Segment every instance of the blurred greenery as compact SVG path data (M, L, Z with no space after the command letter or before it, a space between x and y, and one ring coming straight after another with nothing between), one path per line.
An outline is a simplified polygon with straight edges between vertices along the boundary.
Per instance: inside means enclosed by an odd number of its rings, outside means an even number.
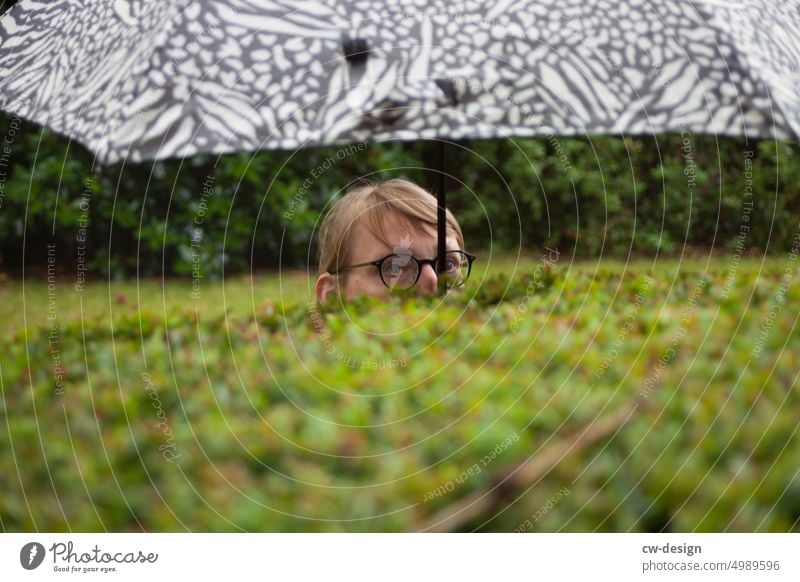
M793 255L769 261L684 261L625 264L526 261L512 277L492 273L477 277L465 293L444 300L364 302L318 311L297 294L284 301L248 301L221 311L195 310L185 297L135 309L112 303L104 313L38 319L2 336L0 372L0 523L5 531L242 531L401 531L421 529L451 504L483 492L495 499L491 508L456 526L458 530L513 531L528 521L530 531L798 531L800 527L800 437L797 426L800 288ZM538 478L520 487L501 486L504 476L531 459L547 458L553 447L630 404L636 406L630 421L588 446L565 448ZM298 275L295 290L307 285Z
M0 0L0 16L4 13L19 1L17 0Z
M143 278L122 281L98 280L86 284L82 291L76 291L74 277L53 277L53 287L50 291L46 282L10 278L0 285L0 333L13 333L20 328L46 323L50 306L54 307L59 319L92 319L120 312L130 312L138 309L160 311L172 306L187 304L205 316L215 316L227 313L237 316L246 316L255 312L264 305L281 304L285 301L309 301L313 299L316 270L284 269L231 276L221 280L201 280L196 284L191 279L173 278ZM478 280L503 273L514 276L540 259L535 254L514 254L480 253L473 267L473 278ZM668 262L661 261L661 268L670 268Z
M1 116L0 135L11 136L11 150L0 209L0 270L19 275L24 265L31 273L41 274L49 243L55 245L60 273L76 272L79 227L86 227L86 264L91 274L116 280L137 276L191 276L193 260L207 279L277 267L313 267L315 261L314 232L323 213L359 176L375 180L403 176L428 185L436 180L435 144L394 142L350 148L318 148L293 152L268 151L98 168L84 147L16 118ZM782 253L790 248L800 208L800 164L796 163L799 145L765 141L747 144L739 140L691 135L687 140L674 136L624 138L606 137L483 141L448 145L445 165L449 205L461 220L470 249L531 250L551 245L581 257L677 255L687 246L740 251L745 254ZM335 161L328 170L318 171L328 157Z

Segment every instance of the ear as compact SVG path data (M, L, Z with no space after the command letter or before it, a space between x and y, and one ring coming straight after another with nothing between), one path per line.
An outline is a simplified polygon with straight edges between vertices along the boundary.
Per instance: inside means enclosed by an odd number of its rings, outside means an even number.
M320 304L325 304L330 293L335 293L338 289L338 284L336 278L327 271L319 276L316 282L316 292L317 302Z

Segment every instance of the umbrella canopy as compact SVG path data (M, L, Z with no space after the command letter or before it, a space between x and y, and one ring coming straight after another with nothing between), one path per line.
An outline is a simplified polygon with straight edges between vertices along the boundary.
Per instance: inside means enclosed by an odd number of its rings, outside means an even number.
M372 140L463 139L545 135L634 134L686 131L721 135L797 139L800 135L800 7L798 0L657 0L618 2L603 0L560 1L462 0L387 3L376 0L229 0L21 1L0 20L0 107L79 140L106 163L261 149L289 149Z

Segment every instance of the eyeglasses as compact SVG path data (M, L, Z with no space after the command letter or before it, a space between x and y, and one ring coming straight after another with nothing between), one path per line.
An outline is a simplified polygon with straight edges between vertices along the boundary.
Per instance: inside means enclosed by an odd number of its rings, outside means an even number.
M446 285L450 289L463 285L470 275L473 262L477 256L462 250L452 250L445 253L443 269L438 268L438 258L428 259L419 259L410 254L402 254L394 253L375 261L343 267L332 273L338 274L352 269L369 266L376 267L385 286L393 290L411 289L418 281L424 265L431 265L433 269Z

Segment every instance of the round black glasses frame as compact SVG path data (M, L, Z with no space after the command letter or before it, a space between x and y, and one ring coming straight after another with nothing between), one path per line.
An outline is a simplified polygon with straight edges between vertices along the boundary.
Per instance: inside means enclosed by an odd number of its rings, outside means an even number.
M391 289L395 288L387 282L384 277L383 266L384 262L391 259L412 260L417 263L417 270L415 280L405 288L411 288L419 281L424 265L430 265L437 274L437 277L441 275L446 276L448 272L440 273L437 267L438 258L428 259L420 259L410 254L401 254L393 253L377 260L343 267L331 273L338 274L352 269L369 266L373 266L377 268L382 281L385 286ZM467 259L467 270L466 274L453 288L463 285L469 277L471 273L472 265L477 256L466 251L460 249L456 250L447 251L446 255L457 253Z

